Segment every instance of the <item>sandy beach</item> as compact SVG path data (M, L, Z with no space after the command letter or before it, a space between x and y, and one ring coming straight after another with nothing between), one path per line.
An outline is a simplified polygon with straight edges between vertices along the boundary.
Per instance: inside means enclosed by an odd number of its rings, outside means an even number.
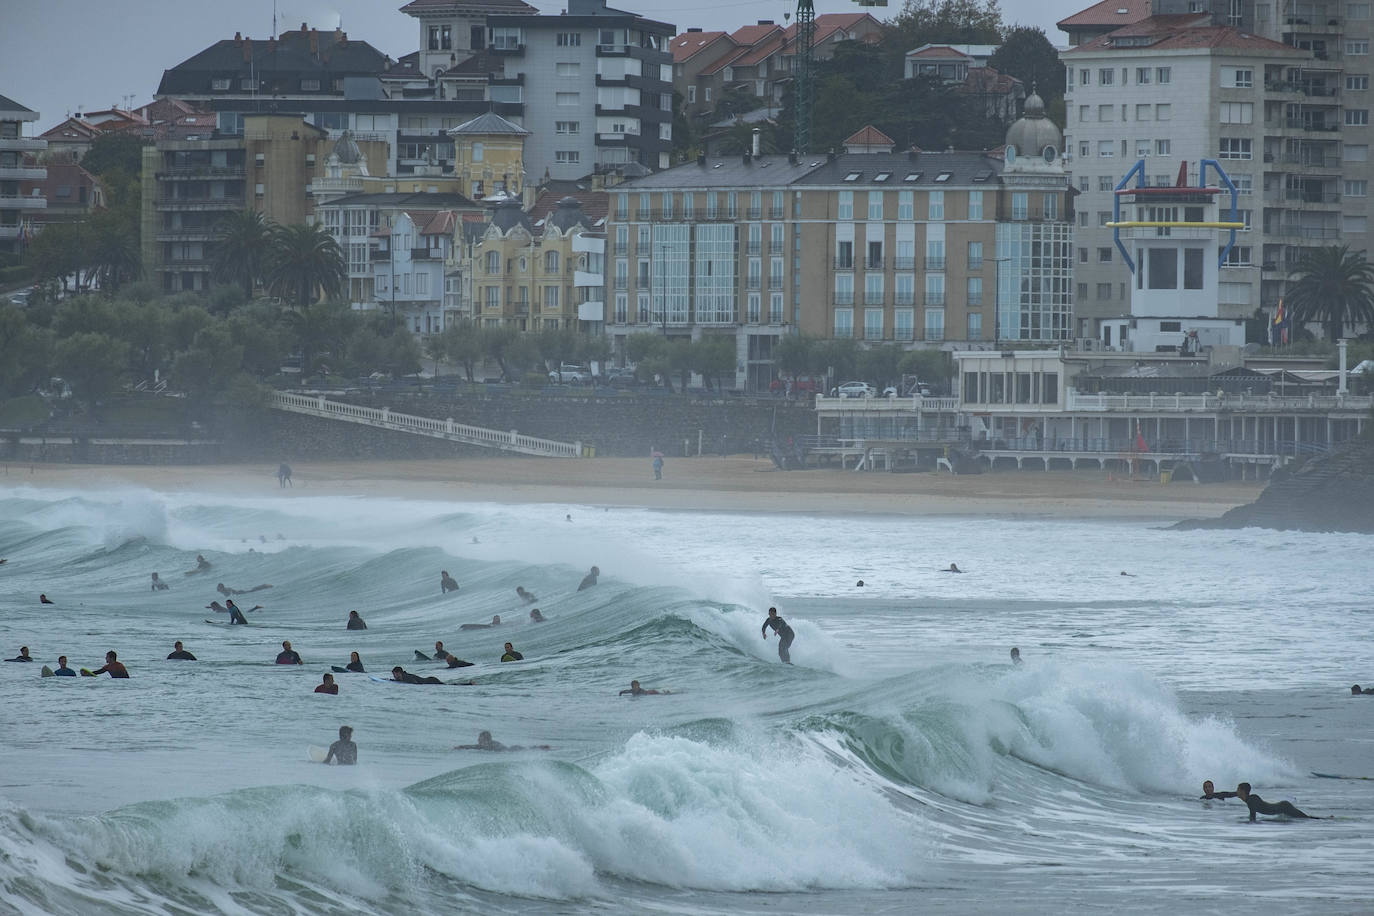
M1125 479L1096 471L1057 472L1011 471L960 476L926 473L851 472L838 470L776 471L768 460L733 456L669 459L662 480L655 482L648 459L607 458L576 460L515 457L449 460L319 462L295 464L291 496L330 494L483 502L555 503L685 510L691 509L822 514L880 514L1172 520L1215 516L1256 498L1263 484L1234 482L1201 485ZM161 491L197 491L257 495L278 490L275 465L140 466L8 465L0 482L13 486L80 488L126 484Z

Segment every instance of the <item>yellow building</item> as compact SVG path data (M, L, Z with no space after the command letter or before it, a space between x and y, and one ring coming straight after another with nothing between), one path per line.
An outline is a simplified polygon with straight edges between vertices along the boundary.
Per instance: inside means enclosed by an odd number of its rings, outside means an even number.
M491 111L446 132L454 139L454 172L459 182L458 192L477 200L490 196L506 194L520 196L524 190L524 143L529 131Z

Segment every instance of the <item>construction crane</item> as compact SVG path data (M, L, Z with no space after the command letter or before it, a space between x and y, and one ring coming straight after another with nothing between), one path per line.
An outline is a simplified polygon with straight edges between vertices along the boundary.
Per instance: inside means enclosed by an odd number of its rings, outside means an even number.
M794 148L797 153L809 153L814 105L814 60L815 12L813 0L798 0L796 11L796 70L794 90L795 112ZM888 6L888 0L853 0L861 6Z

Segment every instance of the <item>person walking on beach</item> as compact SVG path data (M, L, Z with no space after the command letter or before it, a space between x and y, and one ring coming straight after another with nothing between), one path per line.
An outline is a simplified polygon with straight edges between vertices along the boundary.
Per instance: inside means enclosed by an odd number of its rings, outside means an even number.
M766 642L768 629L771 627L775 632L778 638L778 654L781 661L786 664L791 664L789 648L795 636L794 632L783 618L779 616L776 607L769 607L768 616L762 626L762 637Z
M289 465L283 462L279 466L277 473L279 480L279 488L285 488L292 487L291 476L292 478L292 471Z
M655 480L662 480L662 469L664 465L664 457L662 453L655 448L652 452L652 466Z

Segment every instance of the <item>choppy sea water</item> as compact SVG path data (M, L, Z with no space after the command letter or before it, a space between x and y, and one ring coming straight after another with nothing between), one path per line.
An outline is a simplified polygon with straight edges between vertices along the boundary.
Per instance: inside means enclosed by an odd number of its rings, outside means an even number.
M1351 682L1374 683L1369 538L1260 531L1173 533L1134 523L657 512L569 505L494 505L328 497L274 491L256 499L125 490L7 490L0 504L0 656L27 645L40 663L0 665L0 913L837 913L1113 911L1154 912L1363 912L1374 898L1374 697L1351 698ZM1204 777L1227 789L1242 780L1332 821L1247 823L1240 803L1197 801ZM353 651L381 676L395 664L476 686L399 686L341 673L339 697L313 694L323 672ZM216 583L275 586L237 600L265 605L244 628L205 624ZM110 648L130 667L132 679L39 678L39 664L97 667ZM311 764L307 745L328 745L342 723L355 728L356 768ZM797 631L789 668L758 631L770 603ZM454 673L411 659L438 640L476 666ZM505 754L452 749L488 728L504 743L553 747ZM633 678L673 694L635 699L615 695ZM516 585L535 593L547 623L529 623ZM305 658L301 669L271 664L284 638ZM507 639L525 654L523 663L497 663ZM200 661L165 661L178 638ZM575 591L592 563L603 571L597 588ZM460 630L496 614L507 621L499 630ZM458 594L440 595L441 568L462 583ZM348 610L361 611L367 632L344 630ZM186 577L201 552L213 569ZM152 570L172 587L152 593Z

